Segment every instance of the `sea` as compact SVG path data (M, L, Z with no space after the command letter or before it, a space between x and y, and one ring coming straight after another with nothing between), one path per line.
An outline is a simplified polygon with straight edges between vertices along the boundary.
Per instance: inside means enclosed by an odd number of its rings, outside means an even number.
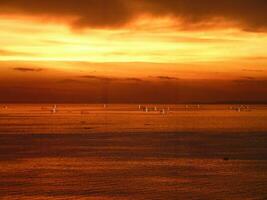
M267 199L267 105L221 105L211 104L199 105L187 104L169 105L147 104L143 105L127 104L56 104L0 104L0 200L7 200L144 200L203 200L262 200Z

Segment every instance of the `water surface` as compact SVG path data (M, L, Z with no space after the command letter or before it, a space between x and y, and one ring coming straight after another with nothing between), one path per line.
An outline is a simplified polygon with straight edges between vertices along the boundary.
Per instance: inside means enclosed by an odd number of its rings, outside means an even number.
M267 199L267 106L252 105L247 109L240 112L230 109L231 105L203 105L199 106L173 105L157 105L157 110L165 109L168 114L161 114L157 111L152 111L155 105L150 105L151 110L147 113L139 110L137 105L110 105L106 108L101 105L58 105L57 113L51 114L52 105L6 105L0 105L0 199L108 199L229 199Z

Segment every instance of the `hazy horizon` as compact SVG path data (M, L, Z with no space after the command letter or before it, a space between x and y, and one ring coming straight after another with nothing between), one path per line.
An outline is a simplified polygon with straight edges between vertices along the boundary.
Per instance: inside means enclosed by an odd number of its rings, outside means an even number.
M227 72L218 72L210 70L199 69L193 70L184 68L180 69L178 64L128 63L107 63L69 62L8 62L0 62L0 72L2 75L0 81L0 102L5 103L43 103L47 102L76 103L178 103L263 103L267 102L267 79L264 71L254 72L247 69L242 69L238 75ZM152 69L148 72L142 72L142 65L147 66L147 69ZM164 68L165 65L168 68L160 70L161 73L157 72L156 68ZM129 67L126 72L123 67Z

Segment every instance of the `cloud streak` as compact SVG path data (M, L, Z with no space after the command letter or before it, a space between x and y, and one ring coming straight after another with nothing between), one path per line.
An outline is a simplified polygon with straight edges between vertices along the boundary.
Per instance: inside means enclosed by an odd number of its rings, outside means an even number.
M21 72L40 72L44 70L40 68L35 68L21 67L15 67L17 68L13 68L13 70Z
M23 52L11 51L3 49L0 49L0 56L27 56L32 55L34 54Z
M172 81L178 81L179 79L175 77L165 76L157 76L156 78L161 80Z
M237 24L245 30L252 31L263 31L267 30L267 1L263 0L205 0L118 0L66 0L62 1L48 0L44 1L28 0L2 0L0 3L0 12L6 14L18 14L38 17L59 18L65 18L70 25L75 28L86 27L119 27L124 26L130 23L139 16L147 15L159 17L171 16L174 19L183 21L183 27L205 27L213 21L214 22L220 20L228 21Z

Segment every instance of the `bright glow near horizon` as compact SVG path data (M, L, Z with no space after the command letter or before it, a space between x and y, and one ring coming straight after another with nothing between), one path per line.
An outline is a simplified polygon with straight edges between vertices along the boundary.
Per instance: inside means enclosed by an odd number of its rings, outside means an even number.
M75 61L98 62L140 62L163 63L184 63L188 64L192 63L235 61L252 57L257 64L257 58L264 57L267 46L267 34L263 33L255 33L243 32L236 28L221 28L202 31L186 31L174 29L174 23L170 18L143 20L137 21L128 27L115 30L101 29L87 29L78 31L70 30L66 25L53 23L45 24L38 21L27 21L27 23L22 19L17 19L1 18L0 23L0 39L1 47L0 60L4 61L8 60L25 61Z

